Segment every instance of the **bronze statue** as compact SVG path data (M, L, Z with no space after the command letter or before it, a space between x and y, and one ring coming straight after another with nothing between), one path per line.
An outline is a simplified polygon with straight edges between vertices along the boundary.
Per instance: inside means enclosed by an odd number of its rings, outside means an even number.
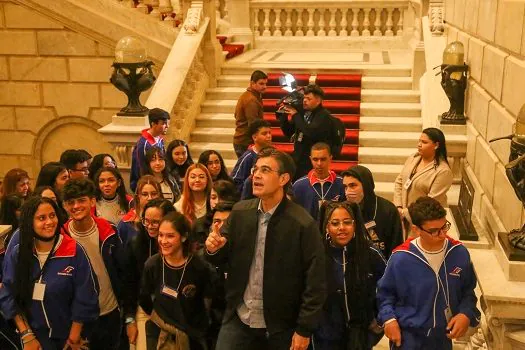
M151 66L155 64L150 61L143 61L145 62L127 63L114 62L113 65L114 70L112 75L110 81L115 87L126 94L128 98L128 102L127 106L123 107L117 115L145 115L149 109L140 103L139 97L142 92L147 90L152 86L156 79L154 75Z
M513 134L506 136L492 139L489 142L505 139L511 140L511 149L509 159L509 163L505 165L506 175L514 190L516 195L525 208L525 105L523 105L519 113ZM513 229L508 236L510 244L514 247L521 250L525 250L525 224L519 229Z

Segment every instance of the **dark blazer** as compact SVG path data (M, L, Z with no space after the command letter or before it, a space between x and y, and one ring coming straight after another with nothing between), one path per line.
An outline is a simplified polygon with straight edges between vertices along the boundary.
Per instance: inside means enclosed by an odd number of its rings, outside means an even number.
M316 327L320 317L326 296L326 276L324 247L316 223L301 206L290 201L285 197L277 207L268 224L265 247L263 286L264 316L268 332L272 334L282 331L293 329L300 335L309 337ZM226 295L227 305L223 322L229 321L243 301L243 296L248 283L250 269L254 254L258 228L258 212L259 198L237 202L221 231L228 239L227 244L214 255L206 255L216 266L227 262L228 276L226 283Z

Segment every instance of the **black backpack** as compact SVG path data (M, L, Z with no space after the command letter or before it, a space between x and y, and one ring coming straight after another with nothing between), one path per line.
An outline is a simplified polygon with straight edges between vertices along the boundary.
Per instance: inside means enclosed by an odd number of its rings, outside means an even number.
M341 153L345 140L346 133L346 129L344 124L339 118L335 117L330 114L330 119L332 124L331 147L332 154L334 158L337 158Z

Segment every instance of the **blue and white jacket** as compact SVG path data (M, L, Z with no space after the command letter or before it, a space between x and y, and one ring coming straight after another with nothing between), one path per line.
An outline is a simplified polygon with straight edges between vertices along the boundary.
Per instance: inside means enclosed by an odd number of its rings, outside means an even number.
M292 187L295 201L306 209L314 219L317 219L319 211L319 201L323 200L340 201L344 201L346 200L343 182L341 177L334 172L330 170L328 179L323 183L320 182L315 175L314 170L311 170L307 175L296 180Z
M239 158L232 171L230 176L231 176L239 192L242 193L245 181L251 174L251 170L254 164L257 157L257 153L251 147Z
M145 154L151 147L155 146L159 148L164 152L164 139L161 137L157 138L157 140L147 131L150 129L145 129L141 131L141 136L134 147L132 151L131 167L130 172L130 187L133 192L135 192L137 183L141 175L141 173L145 165Z
M379 280L377 294L379 314L378 319L379 324L383 324L387 321L394 318L398 321L401 330L408 328L426 332L433 328L444 329L448 326L445 314L448 298L453 317L461 312L470 319L470 326L476 326L480 319L480 312L476 306L477 298L474 291L477 281L468 251L462 243L447 236L447 244L444 260L437 276L423 255L411 241L415 238L410 238L394 250L389 260L383 277Z
M46 285L43 301L32 300L30 325L33 330L49 330L49 338L68 339L72 321L84 323L96 320L99 314L98 297L98 283L86 253L80 244L70 237L62 233L61 240L50 257L41 277L41 281ZM3 266L3 286L0 290L0 306L3 316L7 319L12 319L20 312L15 302L14 286L19 247L18 243L7 252ZM32 272L32 276L37 279L41 273L40 264L36 255L34 255Z

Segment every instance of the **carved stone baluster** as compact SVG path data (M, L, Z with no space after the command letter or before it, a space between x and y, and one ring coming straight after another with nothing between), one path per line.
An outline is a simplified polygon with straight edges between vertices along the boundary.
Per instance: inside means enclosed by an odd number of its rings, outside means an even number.
M291 18L293 9L287 8L285 9L286 15L286 20L285 25L286 29L284 35L285 36L293 36L293 33L291 29L292 27L292 22Z
M309 17L307 25L308 28L306 36L315 36L314 30L314 21L313 17L315 10L316 9L308 8L307 11L309 15Z
M393 21L392 17L393 15L394 9L392 9L386 8L387 16L386 27L385 36L393 36L393 29L392 31L393 25Z
M336 27L336 16L337 8L331 8L329 9L330 15L329 27L330 29L328 33L328 36L337 36Z
M397 27L396 36L402 36L403 34L403 16L404 10L400 8L399 10L400 14L399 21L398 19Z
M352 9L352 20L351 24L352 28L351 35L352 37L356 37L359 36L358 26L359 26L358 18L360 9Z
M381 16L382 10L381 8L377 8L376 10L375 8L375 14L374 31L373 35L376 36L382 36L381 27Z
M264 21L263 25L264 27L263 36L271 36L270 27L270 21L269 17L270 13L270 9L263 9L264 13Z
M341 24L341 29L339 33L339 36L344 36L344 37L348 36L348 32L347 28L348 24L347 17L348 9L346 8L342 8L344 9L341 9L342 16L340 26Z
M326 36L325 26L326 26L324 15L326 10L324 9L319 9L320 16L318 26L319 24L319 29L317 33L317 36Z
M362 36L370 36L370 17L371 9L365 7L364 12L363 27Z
M260 36L259 21L259 13L260 9L254 9L253 12L253 21L254 25L253 29L255 37L256 36Z
M229 1L227 0L225 0L224 4L223 11L224 14L223 19L228 22L230 21L228 7L229 9Z
M295 36L304 36L303 25L303 21L302 17L304 10L302 9L297 9L297 14L296 31Z
M276 9L274 10L276 16L274 24L275 28L273 36L282 36L282 30L281 32L282 23L280 18L282 10L283 9Z

